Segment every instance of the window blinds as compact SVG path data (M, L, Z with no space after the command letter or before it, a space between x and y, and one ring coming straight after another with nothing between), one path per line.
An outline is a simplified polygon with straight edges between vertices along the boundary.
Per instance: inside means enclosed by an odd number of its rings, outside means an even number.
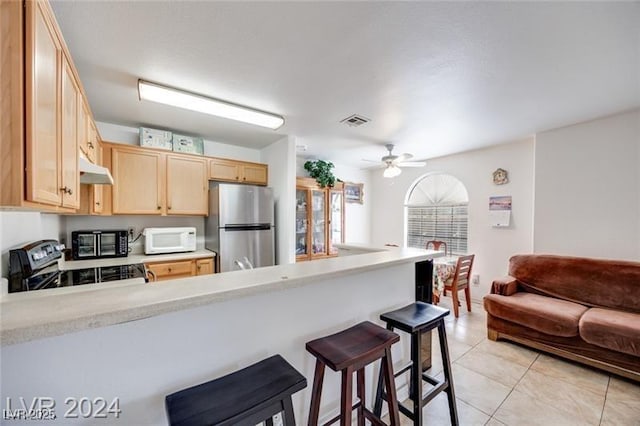
M408 247L425 248L426 242L430 240L438 240L445 241L450 252L455 255L467 254L467 235L468 231L467 227L468 209L466 204L455 204L457 205L437 206L407 206L407 243Z

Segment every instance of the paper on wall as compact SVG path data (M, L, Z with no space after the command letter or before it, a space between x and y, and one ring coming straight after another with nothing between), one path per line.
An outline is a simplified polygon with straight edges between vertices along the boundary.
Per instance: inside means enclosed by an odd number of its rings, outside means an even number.
M491 227L508 227L510 224L510 220L512 204L512 196L495 196L490 198L489 207L489 219Z

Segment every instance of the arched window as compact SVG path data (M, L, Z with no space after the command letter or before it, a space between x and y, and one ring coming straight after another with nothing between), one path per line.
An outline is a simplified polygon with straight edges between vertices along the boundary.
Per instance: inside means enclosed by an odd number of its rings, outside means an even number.
M467 250L468 218L468 194L464 185L456 177L443 173L431 173L420 178L411 186L406 196L405 207L406 226L405 227L406 243L407 247L425 248L426 242L430 240L441 240L446 242L449 250L453 254L465 254Z

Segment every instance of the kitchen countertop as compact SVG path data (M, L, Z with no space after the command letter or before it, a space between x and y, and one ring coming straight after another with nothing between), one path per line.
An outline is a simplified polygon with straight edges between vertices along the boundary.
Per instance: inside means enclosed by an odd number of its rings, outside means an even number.
M131 254L126 257L106 258L101 259L79 260L74 260L66 261L62 259L59 262L59 268L62 270L70 270L108 266L126 265L131 264L175 261L198 258L208 258L215 257L215 253L206 249L196 250L196 251L180 253L160 254L151 255L139 254Z
M400 264L414 262L442 256L440 251L400 248L383 248L376 252L247 270L191 277L146 284L136 284L120 287L102 288L90 291L4 301L0 306L0 344L4 346L94 328L118 324L249 295L308 285L319 281ZM194 257L192 252L183 254L184 258ZM162 258L154 256L153 260Z

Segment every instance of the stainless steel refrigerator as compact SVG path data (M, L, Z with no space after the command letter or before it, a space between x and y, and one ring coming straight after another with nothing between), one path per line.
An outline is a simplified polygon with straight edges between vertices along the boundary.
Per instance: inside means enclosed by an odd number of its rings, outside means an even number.
M224 272L275 265L274 213L274 202L271 188L238 184L212 183L210 184L209 215L205 222L205 247L217 253L218 272Z

